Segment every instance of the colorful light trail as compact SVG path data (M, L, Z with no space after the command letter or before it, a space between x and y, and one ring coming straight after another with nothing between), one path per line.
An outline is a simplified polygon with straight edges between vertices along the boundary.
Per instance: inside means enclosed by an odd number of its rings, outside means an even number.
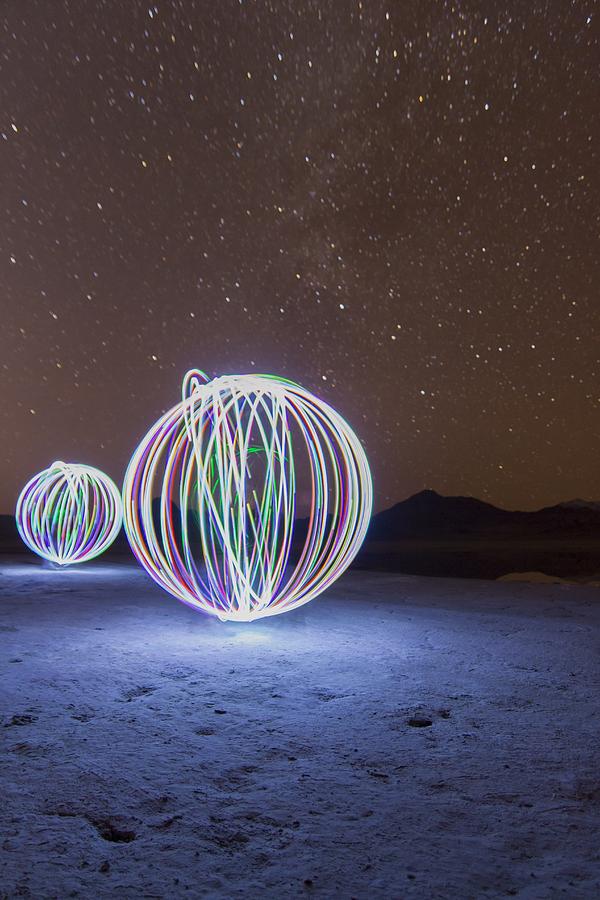
M68 565L93 559L105 551L116 538L122 523L122 504L118 488L108 476L94 467L57 461L31 479L25 486L18 499L15 516L20 536L28 547L40 556L60 565Z
M136 558L162 588L190 606L226 620L247 621L288 611L308 602L338 578L356 555L368 527L372 505L372 481L365 453L354 431L332 407L295 383L270 375L226 375L210 381L198 370L191 370L183 381L182 400L152 426L133 454L126 473L123 492L125 529ZM297 521L297 479L305 471L310 500L307 520Z

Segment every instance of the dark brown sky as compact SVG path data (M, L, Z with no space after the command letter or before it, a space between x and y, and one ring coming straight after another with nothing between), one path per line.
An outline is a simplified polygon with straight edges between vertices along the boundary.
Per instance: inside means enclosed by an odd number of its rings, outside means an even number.
M137 441L162 410L177 402L182 374L193 365L213 373L267 371L296 379L334 404L363 436L372 466L379 508L424 487L475 495L505 506L529 508L578 496L600 499L600 300L596 286L598 206L592 183L597 173L597 6L588 0L521 3L274 0L218 0L142 3L135 0L5 0L1 10L0 145L1 470L0 511L10 511L25 479L57 458L99 465L119 481Z

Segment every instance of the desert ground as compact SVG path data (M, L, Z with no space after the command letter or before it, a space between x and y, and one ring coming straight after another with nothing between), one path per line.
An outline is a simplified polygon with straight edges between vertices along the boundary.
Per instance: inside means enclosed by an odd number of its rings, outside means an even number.
M247 625L224 624L193 611L161 591L134 563L97 562L57 571L26 556L2 559L0 567L1 714L2 724L0 896L42 898L287 898L470 898L515 896L523 898L600 897L600 588L452 579L350 571L322 597L294 612Z

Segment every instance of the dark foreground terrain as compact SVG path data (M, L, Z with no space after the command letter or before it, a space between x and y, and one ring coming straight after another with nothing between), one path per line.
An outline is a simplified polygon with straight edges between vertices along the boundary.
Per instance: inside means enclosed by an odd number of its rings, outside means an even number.
M3 557L0 572L2 724L0 896L37 898L322 897L364 898L595 897L600 895L600 776L599 772L600 594L598 588L449 580L354 572L303 609L252 625L225 625L199 615L162 593L134 566L99 562L61 572Z

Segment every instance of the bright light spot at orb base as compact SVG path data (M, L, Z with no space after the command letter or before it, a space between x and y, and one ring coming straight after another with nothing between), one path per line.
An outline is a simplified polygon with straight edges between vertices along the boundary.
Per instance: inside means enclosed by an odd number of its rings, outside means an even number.
M203 372L193 369L183 378L182 399L150 428L131 458L123 483L124 527L136 558L162 588L193 608L230 621L245 622L289 611L313 599L341 575L358 551L366 533L372 508L372 483L366 455L354 431L332 407L297 384L271 375L226 375L209 381ZM296 516L297 478L305 471L311 510L300 531Z
M89 561L102 553L114 542L122 523L122 504L118 488L108 476L94 467L57 461L34 477L27 483L18 499L15 516L19 533L26 546L43 558L61 566Z

